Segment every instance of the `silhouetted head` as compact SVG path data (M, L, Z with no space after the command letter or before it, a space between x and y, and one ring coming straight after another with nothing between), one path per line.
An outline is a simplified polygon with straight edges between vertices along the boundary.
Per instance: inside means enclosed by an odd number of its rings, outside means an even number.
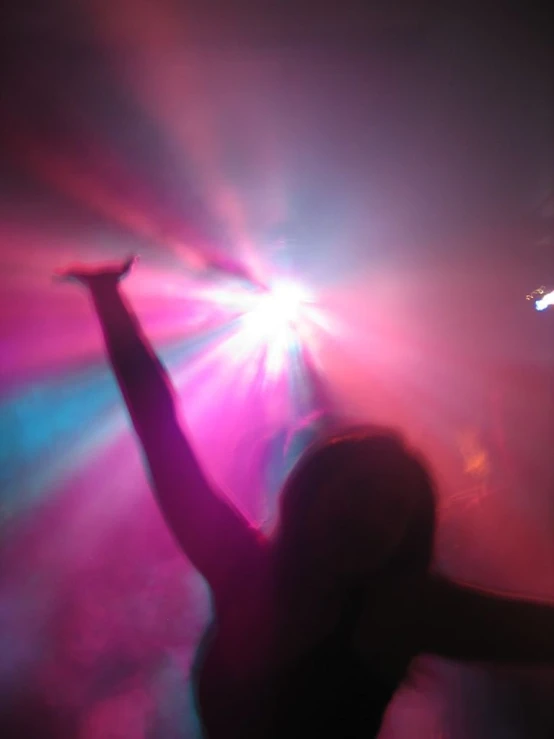
M436 510L434 492L430 475L418 457L407 448L401 438L392 432L364 427L345 432L315 445L305 453L291 473L282 493L280 505L280 519L275 537L275 545L287 569L317 572L322 570L339 577L356 578L371 574L384 566L398 565L404 573L421 574L429 568L433 553Z

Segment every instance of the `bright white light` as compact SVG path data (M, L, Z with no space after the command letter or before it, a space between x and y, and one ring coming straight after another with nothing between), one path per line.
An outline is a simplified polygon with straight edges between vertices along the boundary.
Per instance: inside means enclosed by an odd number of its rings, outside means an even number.
M535 304L536 310L541 311L545 309L549 306L554 305L554 290L553 290L537 300Z
M302 292L297 286L290 284L283 284L275 286L266 298L267 304L266 310L280 317L280 320L289 323L294 323L298 318L301 304L305 297Z
M255 327L263 334L269 337L284 330L293 329L300 316L301 306L305 296L297 286L284 283L276 285L269 291L260 296L257 303L247 316L248 326Z
M243 328L241 335L245 343L251 346L262 345L266 347L266 368L269 373L274 374L280 371L291 349L298 340L298 329L302 319L302 307L307 298L306 294L296 285L288 283L279 283L273 285L270 290L256 297L251 306L242 317Z

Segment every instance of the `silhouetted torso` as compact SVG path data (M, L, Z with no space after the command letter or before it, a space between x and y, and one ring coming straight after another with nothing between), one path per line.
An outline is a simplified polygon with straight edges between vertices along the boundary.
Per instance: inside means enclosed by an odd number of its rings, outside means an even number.
M366 739L377 736L385 711L407 668L410 659L402 660L388 679L378 673L353 645L353 636L366 600L355 592L349 599L332 629L302 649L296 639L288 640L286 629L280 638L274 639L280 628L272 618L279 609L271 606L271 599L256 603L259 596L251 592L252 598L241 598L239 587L237 601L232 604L233 615L222 614L219 628L215 622L205 636L195 672L198 703L207 739L303 739L307 737L357 739ZM294 614L289 615L294 627Z

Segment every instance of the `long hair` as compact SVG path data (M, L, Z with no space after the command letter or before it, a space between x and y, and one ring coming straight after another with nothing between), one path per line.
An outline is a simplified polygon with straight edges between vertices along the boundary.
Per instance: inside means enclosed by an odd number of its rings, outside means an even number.
M275 541L281 564L289 574L300 577L316 570L351 579L360 578L384 567L399 567L404 573L425 571L429 568L433 555L436 514L435 494L431 477L422 461L409 449L398 435L388 430L369 427L357 427L316 444L304 454L292 471L281 494L279 523L276 530Z

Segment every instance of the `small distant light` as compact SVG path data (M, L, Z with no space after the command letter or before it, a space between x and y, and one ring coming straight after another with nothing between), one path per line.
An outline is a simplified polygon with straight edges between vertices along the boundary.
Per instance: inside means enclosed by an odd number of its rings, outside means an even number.
M552 291L543 295L540 299L536 300L535 305L536 310L541 311L554 304L554 289Z

